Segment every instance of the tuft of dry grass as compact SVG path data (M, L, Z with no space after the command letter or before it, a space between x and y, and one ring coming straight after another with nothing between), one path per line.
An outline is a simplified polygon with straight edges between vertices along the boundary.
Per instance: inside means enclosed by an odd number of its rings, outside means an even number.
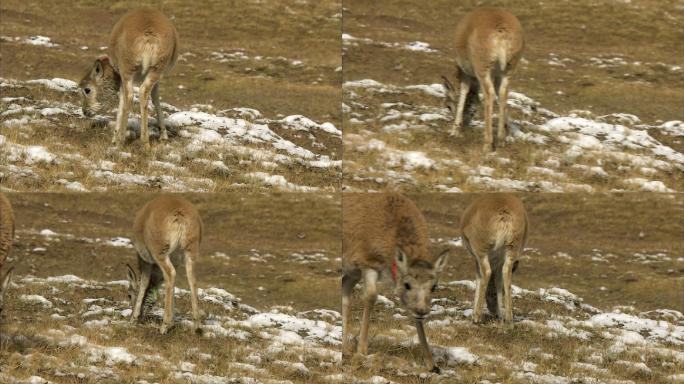
M477 357L477 362L448 365L443 361L437 361L443 372L441 376L427 375L417 343L415 328L393 293L390 281L382 282L380 293L393 301L393 307L378 301L371 318L369 356L355 356L344 362L357 379L368 380L373 376L382 376L384 380L399 383L482 382L546 382L539 378L519 376L526 372L558 376L557 381L593 377L605 382L612 380L631 380L636 383L666 382L668 376L681 371L683 362L676 356L677 345L661 341L657 344L636 345L621 350L614 339L602 336L602 331L581 324L599 311L606 312L616 311L644 318L660 319L655 311L661 309L684 311L681 300L684 245L681 236L684 228L684 199L680 194L645 194L623 193L601 194L519 194L529 212L530 228L527 246L513 279L513 284L529 291L517 294L513 301L515 321L509 328L491 320L482 325L472 325L468 312L472 307L474 291L457 281L474 280L475 270L472 259L463 248L453 246L447 266L441 277L427 329L429 343L440 348L455 346L466 348ZM461 235L458 231L461 214L477 194L408 193L427 218L433 248L442 249ZM539 289L565 288L596 309L574 307L542 300ZM362 310L361 297L353 297L353 332L357 332ZM558 321L572 331L590 331L586 339L554 329ZM670 329L681 329L683 317L670 320ZM604 331L619 335L623 330L618 325ZM649 372L631 366L643 362L649 368Z
M339 1L326 1L307 6L296 1L266 3L207 1L197 4L185 1L108 1L104 2L51 0L47 2L10 1L3 3L3 22L0 28L2 54L0 58L0 78L18 80L64 78L78 81L107 44L110 27L128 10L142 6L158 7L172 19L181 37L181 52L176 68L161 81L161 99L183 110L220 111L232 108L251 108L260 111L264 118L274 121L290 115L303 115L319 123L329 122L340 128L339 112L341 67L339 31L340 18ZM5 188L29 191L64 190L65 185L53 183L60 179L80 182L85 189L153 190L160 187L177 191L219 191L236 190L249 192L279 189L274 186L247 176L251 172L262 172L282 176L290 183L330 191L338 189L341 170L339 166L319 168L300 163L298 159L271 169L246 151L270 150L271 157L281 152L252 143L240 143L231 148L209 149L193 153L187 152L188 138L172 137L168 144L154 143L151 152L144 151L136 140L122 147L132 157L126 161L109 148L113 128L102 126L94 127L81 116L74 114L48 116L40 122L37 114L29 124L7 125L6 121L20 116L2 116L3 136L12 144L40 145L57 154L79 154L97 165L103 160L117 162L114 172L150 176L150 182L141 184L107 183L88 176L93 167L76 161L22 167L35 169L37 177L25 177L15 170L3 170L2 184ZM341 137L325 133L288 130L278 124L269 124L269 128L281 137L336 162L342 156ZM52 91L39 87L5 88L4 96L29 98L18 103L41 108L63 104L80 107L78 94ZM29 45L13 40L35 35L47 36L60 46L51 48ZM181 162L171 161L182 169L165 170L150 164L152 160L168 161L169 156L182 158ZM196 158L222 162L230 172L192 163ZM245 55L234 60L221 60L217 54L241 52ZM157 183L154 177L173 176L181 181L174 183ZM4 110L17 101L3 101L0 107ZM225 20L199 24L197 20ZM56 9L69 9L69 12L52 12ZM139 108L135 103L131 119Z
M208 327L200 337L182 323L192 318L188 293L176 293L176 327L165 337L158 333L162 301L158 299L156 309L140 325L130 325L121 311L127 308L126 287L114 282L125 279L125 263L135 264L134 249L106 245L104 241L117 237L130 237L134 212L155 194L148 193L82 194L76 200L73 194L49 194L9 194L17 219L17 235L10 262L16 264L15 283L6 298L0 334L0 378L38 376L59 383L160 382L184 382L190 379L177 376L182 372L215 376L227 381L250 376L264 382L287 380L297 384L318 381L339 371L339 357L335 343L314 342L313 347L279 344L277 338L266 334L279 335L278 326L256 329L240 323L255 313L279 312L303 319L322 320L336 326L339 303L338 273L340 199L331 194L188 194L184 196L197 206L204 223L204 237L196 271L199 288L219 287L235 295L237 301L201 301L205 325L219 325L234 333L222 336ZM100 347L120 347L136 357L135 363L118 362L108 363L87 352ZM75 275L85 280L79 283L53 283L31 280L63 275ZM41 295L53 303L51 309L23 300L22 295ZM177 288L188 289L182 270L177 277ZM95 305L106 311L98 314L87 314ZM40 235L43 228L57 232L55 236ZM90 320L107 321L106 325L89 324ZM308 368L308 372L291 365L299 363ZM182 367L184 363L195 364L191 370ZM247 338L241 339L239 332L246 332ZM82 335L86 344L77 344Z
M344 33L367 42L349 41L343 45L344 82L370 78L386 85L399 86L441 83L440 74L452 77L454 64L453 32L458 19L471 9L483 5L504 7L518 16L525 30L526 44L524 59L512 76L511 90L525 94L562 117L575 114L601 121L601 116L617 113L637 114L650 136L682 154L682 136L668 136L646 126L654 127L665 121L684 119L682 69L684 48L678 26L684 19L684 12L676 1L635 0L630 2L562 1L545 2L543 7L531 7L527 1L434 1L428 6L416 1L391 0L381 2L352 1L344 7ZM479 175L478 165L493 168L491 178L527 181L528 186L516 190L541 191L562 190L568 192L587 191L638 190L639 186L622 184L625 179L640 178L662 181L670 190L680 191L682 184L681 165L668 170L641 170L650 159L630 159L582 148L583 154L576 158L565 157L570 145L563 138L550 135L546 144L535 144L520 138L497 150L494 157L481 154L482 128L478 125L456 140L449 136L451 117L443 108L440 98L403 90L384 92L351 88L345 90L343 98L350 110L344 114L344 186L356 190L382 189L389 186L409 191L426 192L455 187L467 192L499 189L468 180L472 175ZM402 152L419 151L436 162L436 168L411 170L387 160L389 149ZM391 109L418 114L428 112L442 115L444 119L424 122L406 117L409 128L386 132L385 127L403 120L386 120ZM523 132L535 132L527 124L539 125L548 120L536 113L529 115L516 108L509 108L512 117ZM435 52L417 52L400 48L404 44L417 41L428 43ZM550 168L566 176L550 176L528 173L531 166ZM383 150L364 150L358 149L372 138L388 144ZM598 175L573 166L604 168L608 176ZM648 152L624 148L624 152L638 156L652 157ZM544 164L547 159L560 160L560 165L552 168ZM405 103L401 106L381 107L381 103ZM454 159L461 161L457 166L449 162Z

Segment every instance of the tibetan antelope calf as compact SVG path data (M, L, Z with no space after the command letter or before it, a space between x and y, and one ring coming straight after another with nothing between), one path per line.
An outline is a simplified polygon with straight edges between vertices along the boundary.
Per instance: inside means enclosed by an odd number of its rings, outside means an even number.
M173 326L174 302L174 290L176 274L176 267L184 261L190 291L195 330L200 331L200 317L194 264L199 255L202 232L202 223L199 214L193 205L183 198L174 196L160 196L146 204L136 215L134 226L134 246L137 252L140 277L131 266L127 264L127 271L129 283L129 298L133 306L131 317L131 322L137 322L143 312L143 305L150 290L155 289L163 282L165 283L165 300L163 321L160 331L163 335Z
M123 16L115 25L110 36L108 51L109 55L98 58L91 69L80 82L83 104L83 112L86 117L90 117L101 111L106 111L114 105L118 93L119 100L116 124L112 144L122 145L126 135L129 110L133 100L134 81L141 82L139 98L140 104L140 137L145 147L149 148L148 117L147 109L150 94L156 110L162 140L167 140L167 135L162 114L159 97L159 80L172 69L178 57L179 39L176 29L168 18L159 11L150 9L141 9L132 11Z
M478 90L481 86L484 99L485 130L484 135L484 151L487 152L495 149L493 137L493 119L494 99L498 97L499 110L497 140L499 146L504 144L507 127L507 117L506 113L509 79L509 75L515 68L521 58L524 46L523 33L520 22L514 15L502 9L494 8L479 8L463 16L456 28L456 80L460 88L457 101L456 90L447 77L443 76L446 93L446 105L455 115L451 135L459 136L463 125L468 125L473 114L475 105L478 101Z
M517 197L506 194L489 194L475 200L465 211L462 217L460 227L464 246L474 259L476 263L476 286L473 311L473 321L477 323L481 322L484 302L486 295L488 308L492 314L500 318L506 323L512 322L512 307L511 284L512 273L517 266L518 258L521 254L527 241L528 225L527 215L523 204Z
M422 214L412 201L401 195L393 193L383 194L346 194L343 198L343 276L342 281L343 353L350 353L350 344L351 297L353 289L359 281L363 279L363 292L364 308L358 343L358 352L366 355L368 347L368 332L371 310L377 298L376 282L382 274L391 273L402 302L414 318L420 343L428 368L435 372L440 372L434 364L424 331L423 322L430 312L432 295L436 287L439 274L447 263L447 250L436 256L428 251L429 241L426 222Z
M14 267L12 267L2 275L3 265L11 250L15 231L15 223L13 211L10 202L4 194L0 193L0 313L2 312L4 295L9 285Z

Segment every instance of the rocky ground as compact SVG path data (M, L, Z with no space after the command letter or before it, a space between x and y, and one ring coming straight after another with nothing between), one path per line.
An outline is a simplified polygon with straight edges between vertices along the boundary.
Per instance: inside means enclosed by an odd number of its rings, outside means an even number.
M330 191L338 189L341 172L341 140L339 102L341 69L339 27L341 15L338 2L318 2L313 6L300 2L239 2L228 8L220 1L207 1L201 8L184 1L166 2L161 8L174 22L181 37L181 51L176 68L161 82L161 95L171 134L169 142L158 142L156 125L152 133L152 151L146 151L139 144L139 120L134 112L129 121L129 142L122 148L110 147L115 111L110 111L94 119L86 119L81 112L77 83L99 55L105 53L110 28L123 13L135 5L112 1L94 6L88 2L57 1L34 3L10 1L3 3L3 22L0 28L1 57L0 84L2 95L0 102L0 181L6 190L29 191L93 191L116 190L219 191L236 190ZM208 17L232 20L230 25L197 23ZM71 12L50 12L57 8L71 8Z
M493 320L475 326L471 320L475 273L472 259L462 246L457 228L462 211L476 196L469 194L422 193L409 195L427 217L433 253L451 248L447 266L440 278L426 332L441 375L430 374L424 365L414 325L394 293L389 275L385 276L371 320L368 357L356 355L344 361L355 381L361 383L522 383L549 384L584 383L678 383L684 381L684 323L682 294L684 263L683 221L671 219L682 216L684 200L678 194L549 194L529 193L520 195L527 208L530 222L528 243L513 278L514 323L508 328ZM352 306L354 310L353 332L357 332L362 310L360 295L355 295Z
M197 206L204 221L205 232L200 259L196 262L202 320L202 335L192 332L189 294L183 268L179 269L176 288L176 326L166 335L159 334L163 305L163 292L158 293L156 302L140 324L130 324L125 263L135 265L135 253L130 242L131 211L152 196L119 194L107 198L100 194L84 194L77 201L64 194L10 194L18 222L14 251L6 265L16 265L15 275L7 295L0 325L0 381L4 383L184 383L279 383L340 382L341 346L338 277L338 231L339 201L328 195L314 194L251 196L201 194L185 196Z
M482 153L483 127L481 106L470 129L460 139L449 136L453 118L444 105L445 95L441 75L453 79L454 65L453 33L455 23L466 11L484 2L468 0L458 7L447 1L434 1L428 8L418 3L387 1L381 4L353 1L345 6L343 44L344 70L344 187L349 190L376 190L389 187L415 191L487 191L496 190L544 192L683 191L684 88L680 87L684 64L680 57L669 54L684 50L677 27L684 19L684 4L680 1L639 1L610 1L546 2L543 7L530 7L526 1L493 1L486 4L504 6L519 17L525 30L526 46L523 60L511 78L510 110L510 133L505 146L492 153Z

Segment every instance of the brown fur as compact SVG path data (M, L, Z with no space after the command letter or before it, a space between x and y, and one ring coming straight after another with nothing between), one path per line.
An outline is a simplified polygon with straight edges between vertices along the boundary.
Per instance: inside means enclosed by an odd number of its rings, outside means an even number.
M420 260L427 260L431 265L434 261L434 256L429 253L428 248L427 224L422 214L412 201L397 193L345 194L343 204L343 238L344 262L355 267L370 268L381 270L388 268L394 260L397 246L402 248L412 262Z
M428 367L436 371L423 329L423 320L429 313L432 292L435 288L438 275L446 263L446 252L436 255L431 254L428 249L429 241L425 219L413 202L404 196L396 193L384 194L343 194L343 352L349 352L351 306L350 299L353 288L362 278L364 282L364 311L358 345L358 353L367 354L370 312L377 297L376 282L379 275L389 272L394 262L398 267L397 289L403 304L415 317L419 337Z
M4 295L11 279L13 267L3 274L3 267L4 263L12 249L12 244L15 232L15 220L13 210L10 202L4 194L0 192L0 312L2 312Z
M514 15L502 9L483 7L466 14L459 22L456 28L455 44L456 56L456 80L460 89L460 95L456 96L456 89L447 78L443 76L447 95L446 105L455 113L455 117L451 134L459 137L463 122L468 123L473 113L472 107L477 99L477 92L480 87L483 92L485 108L485 118L484 151L495 150L492 125L494 99L498 99L499 113L497 140L499 145L504 145L507 126L506 106L508 93L509 74L514 70L522 56L524 46L523 31L519 21Z
M133 229L134 233L134 245L138 254L139 278L132 267L128 266L128 278L133 292L128 293L132 300L133 308L131 320L135 322L141 316L144 302L148 291L159 285L163 279L165 283L165 309L163 323L160 330L163 335L173 324L173 311L176 268L184 259L186 271L191 293L191 299L195 329L199 330L200 323L195 272L194 265L199 256L202 233L202 223L199 214L192 204L181 197L166 195L162 195L148 203L138 211Z
M159 80L174 67L178 56L179 42L178 33L169 19L159 11L151 9L138 9L125 14L115 25L111 31L108 50L109 56L98 58L91 69L81 81L80 86L82 91L84 115L91 116L114 105L118 93L119 99L116 127L112 142L121 146L125 138L129 110L133 99L133 81L141 82L140 89L141 139L145 146L149 148L149 140L147 110L150 95L156 110L162 140L166 140L167 136L159 99Z
M507 194L488 194L479 198L469 205L462 216L460 228L464 245L476 262L476 289L473 312L473 322L481 322L485 296L488 296L488 306L492 314L502 317L504 322L508 323L512 322L511 277L514 269L527 241L528 225L528 218L523 204L517 197ZM496 296L497 302L493 302L493 293L487 292L496 289ZM489 283L492 278L495 284Z

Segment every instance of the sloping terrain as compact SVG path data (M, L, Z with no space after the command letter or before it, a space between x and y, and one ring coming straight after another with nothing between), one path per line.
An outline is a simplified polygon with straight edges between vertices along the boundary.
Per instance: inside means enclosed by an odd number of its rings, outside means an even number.
M465 1L456 6L448 1L431 2L429 8L417 2L387 1L381 4L353 1L345 6L343 43L344 73L344 187L353 190L370 190L394 187L412 191L476 191L505 190L545 192L683 191L684 89L682 85L684 48L678 27L684 20L684 2L638 0L629 2L611 1L546 2L543 7L530 7L526 1L489 1L487 5L503 6L518 15L525 29L526 47L524 58L512 77L509 101L511 132L505 146L492 153L482 153L483 127L481 106L471 126L460 139L449 136L453 118L445 106L441 74L453 79L453 31L460 16L483 2Z
M407 383L492 382L528 383L653 383L682 382L684 369L684 316L681 312L664 309L642 312L630 306L620 306L604 311L595 308L568 290L556 286L534 291L514 286L515 324L511 327L503 326L494 321L479 326L473 325L471 319L474 284L472 280L445 281L439 296L444 296L434 302L431 317L426 326L436 364L442 368L442 375L428 374L426 369L420 365L421 354L415 329L397 299L382 296L372 328L373 336L368 358L353 357L351 364L356 371L356 381L372 383Z
M0 30L0 88L2 95L0 102L0 181L5 189L25 191L65 190L80 191L124 190L215 191L235 190L332 191L338 188L341 175L341 138L339 109L341 68L339 29L341 15L338 1L317 2L313 5L302 2L239 2L230 7L219 1L208 1L198 4L183 1L165 2L161 8L174 22L181 37L181 52L176 68L161 82L161 95L171 134L169 142L159 142L156 121L152 122L152 151L145 151L137 140L131 140L122 148L111 147L115 110L91 120L82 115L77 83L89 68L95 58L105 52L110 28L125 11L143 5L138 2L33 2L7 1L2 4L3 20ZM129 140L139 136L137 96L129 122ZM225 23L201 23L208 19L221 19ZM70 12L53 12L54 8Z
M379 299L371 316L369 354L366 358L355 355L345 362L354 378L349 382L370 383L529 383L552 384L577 383L677 383L684 379L684 305L682 301L684 261L683 219L684 200L677 194L525 194L521 196L528 210L530 225L529 239L518 269L513 276L514 323L508 328L491 319L480 326L471 321L475 271L472 259L462 247L457 230L460 215L475 195L431 193L410 195L427 217L434 253L451 247L448 265L440 278L426 332L442 375L431 375L424 366L413 323L393 291L389 275L384 276ZM354 295L352 332L357 332L362 306L359 295Z
M164 337L157 332L163 311L163 292L158 293L156 303L139 325L130 324L125 263L135 264L135 253L130 243L131 211L153 196L85 194L75 200L64 194L10 194L18 220L15 248L8 263L17 266L0 324L0 381L4 383L144 383L308 383L337 378L341 370L338 264L339 201L328 195L315 194L251 196L202 194L186 196L197 206L205 224L205 235L196 271L200 293L200 308L203 312L202 335L195 335L188 324L191 318L189 294L183 269L177 274L175 327Z

